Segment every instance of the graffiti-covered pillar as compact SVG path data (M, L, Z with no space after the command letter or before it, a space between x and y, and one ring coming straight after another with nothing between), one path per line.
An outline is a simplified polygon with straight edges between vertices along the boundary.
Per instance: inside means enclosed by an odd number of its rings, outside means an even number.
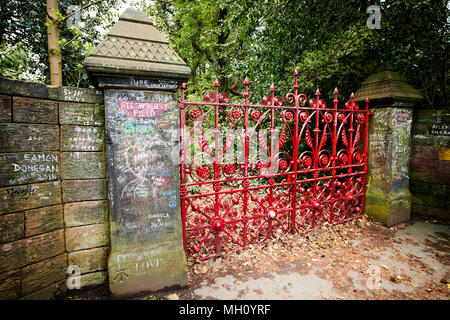
M183 61L170 47L168 42L143 13L128 9L86 60L85 65L96 85L104 91L106 143L107 152L109 201L110 205L111 251L108 263L109 285L113 297L122 297L187 285L186 259L183 251L179 191L179 111L176 93L180 83L188 79L190 70Z
M365 206L365 211L367 215L375 218L388 226L394 225L410 219L411 203L411 193L409 189L409 170L411 141L412 109L416 103L422 99L421 95L412 87L399 74L389 70L385 70L371 75L363 82L361 87L356 93L355 100L364 101L368 96L373 114L370 120L369 131L367 187Z

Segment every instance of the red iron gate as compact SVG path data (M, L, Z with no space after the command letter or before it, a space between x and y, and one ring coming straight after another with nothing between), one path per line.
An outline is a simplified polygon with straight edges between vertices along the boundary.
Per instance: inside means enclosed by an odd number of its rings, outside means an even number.
M360 217L363 213L366 187L368 126L370 113L367 98L365 110L360 110L353 93L344 108L339 109L336 89L332 108L327 108L318 90L307 106L307 96L298 92L297 71L295 69L293 92L286 95L284 106L282 97L275 95L275 86L270 86L271 95L263 97L263 105L249 104L249 80L245 78L244 104L230 103L228 94L219 91L219 80L215 82L215 92L207 92L204 96L204 102L185 102L186 83L182 84L182 99L180 103L181 189L181 206L183 229L183 240L186 253L204 259L243 247L252 242L261 242L279 232L307 232L321 227L324 223L337 224Z

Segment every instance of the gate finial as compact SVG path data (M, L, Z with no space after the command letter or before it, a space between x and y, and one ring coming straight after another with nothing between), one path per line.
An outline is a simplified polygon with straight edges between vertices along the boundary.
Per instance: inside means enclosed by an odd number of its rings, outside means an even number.
M297 67L294 72L294 90L298 90L299 86L298 85L298 80L297 78L299 73Z
M250 83L248 77L245 77L244 82L245 89L244 93L244 97L246 100L246 105L248 102L249 92L248 87Z
M334 108L337 109L338 99L337 97L339 92L337 86L334 90L334 96L335 94L334 99Z

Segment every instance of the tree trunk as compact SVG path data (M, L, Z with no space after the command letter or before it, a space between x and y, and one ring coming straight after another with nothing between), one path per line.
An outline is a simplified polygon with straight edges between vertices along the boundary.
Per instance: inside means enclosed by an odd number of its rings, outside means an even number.
M59 37L59 32L58 28L57 19L53 14L52 9L57 10L58 8L58 0L47 0L47 13L53 22L52 26L48 27L47 26L48 44L49 63L50 75L50 84L57 86L62 86L62 59L60 50L60 46L58 45Z

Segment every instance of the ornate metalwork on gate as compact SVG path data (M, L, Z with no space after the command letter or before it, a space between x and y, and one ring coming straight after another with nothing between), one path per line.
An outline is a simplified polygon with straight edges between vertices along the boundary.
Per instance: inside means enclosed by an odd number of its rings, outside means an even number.
M328 108L318 89L313 99L308 100L306 95L299 93L297 79L299 71L295 70L293 91L287 94L284 100L275 94L275 86L271 86L269 95L264 97L261 105L249 104L249 80L245 78L244 104L231 103L228 94L220 91L219 81L214 82L215 90L204 94L204 102L185 102L186 83L181 86L180 118L181 174L181 206L183 229L183 240L186 253L202 259L229 252L252 243L261 242L281 232L298 232L305 233L321 227L324 223L335 224L358 218L363 214L366 184L368 123L370 114L368 98L365 108L360 109L352 94L343 107L339 107L338 90L335 88L332 106Z

